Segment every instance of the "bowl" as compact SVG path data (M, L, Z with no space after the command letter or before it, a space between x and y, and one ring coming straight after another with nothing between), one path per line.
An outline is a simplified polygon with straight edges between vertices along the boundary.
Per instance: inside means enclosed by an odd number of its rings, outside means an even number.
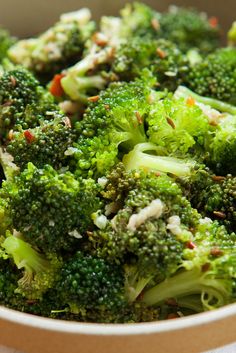
M48 319L18 312L0 306L0 344L17 349L26 353L113 353L198 353L236 341L236 303L217 310L174 320L159 322L120 325L80 323ZM21 0L0 1L0 23L8 28L15 34L19 36L27 36L32 35L49 27L59 16L63 12L71 11L85 6L91 8L95 18L99 18L102 14L115 14L124 5L125 1L119 0L111 2L103 0L89 0L85 1L73 0L49 0ZM145 2L162 11L171 3L182 5L193 6L201 10L205 10L211 15L218 16L226 31L235 18L236 6L235 0L228 0L224 3L213 0L206 1L202 0L169 0L157 2L149 0Z

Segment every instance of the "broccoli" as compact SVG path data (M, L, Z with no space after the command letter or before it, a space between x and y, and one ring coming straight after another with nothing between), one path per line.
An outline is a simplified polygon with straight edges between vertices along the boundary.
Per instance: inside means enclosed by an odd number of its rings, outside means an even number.
M91 21L91 15L89 9L82 9L78 11L61 15L59 22L38 37L19 41L13 46L12 46L8 52L9 57L14 63L19 64L36 73L40 77L47 76L51 77L55 73L75 63L82 55L85 48L85 43L91 36L95 29L95 25L93 21Z
M206 14L198 12L193 9L187 9L175 6L171 6L168 12L164 12L160 17L159 22L159 31L158 33L160 37L169 39L178 45L181 50L186 51L192 48L197 48L202 54L211 52L215 50L219 46L220 42L220 30L217 19L214 17L209 19Z
M198 308L202 306L203 310L211 310L227 304L233 301L235 296L235 249L231 247L235 240L235 233L229 234L216 223L214 223L209 220L203 220L195 230L195 238L191 248L185 250L182 263L174 275L168 278L149 289L144 293L142 299L146 305L160 305L169 298L173 298L180 301L179 305L185 306L185 302L191 301L192 295L197 295L198 299L198 305L195 299L195 304Z
M107 222L89 236L87 247L98 256L117 264L125 264L126 271L128 299L132 302L138 297L148 283L153 279L162 279L169 276L177 270L187 243L193 239L190 229L198 223L199 216L184 196L181 190L174 181L166 176L158 176L154 173L147 173L140 171L126 172L123 165L119 164L107 177L107 181L102 194L105 200L105 213L108 218ZM115 175L120 179L115 181Z
M232 104L236 104L236 90L235 86L236 74L236 48L221 48L210 54L200 62L193 66L188 72L183 80L184 84L198 94L203 96L215 98L224 102L227 102Z
M130 81L139 76L143 68L148 67L153 73L153 75L157 77L158 85L162 89L166 88L170 90L175 90L178 85L181 81L181 78L188 69L188 61L186 57L178 48L174 43L164 39L153 39L147 36L148 37L133 37L120 45L115 54L115 58L112 64L111 70L117 74L120 80Z
M176 98L182 97L194 99L203 111L209 118L209 122L213 129L212 129L211 133L205 136L205 150L209 156L205 155L205 163L217 173L221 173L225 175L230 173L235 174L235 164L234 162L236 154L235 146L236 146L235 130L236 126L236 107L227 103L222 102L215 99L207 98L195 94L186 88L181 86L175 93Z
M9 138L9 133L11 129L16 130L20 128L26 129L36 127L39 123L39 121L51 118L51 112L58 111L58 107L54 103L53 97L43 88L30 72L22 68L18 68L5 72L0 79L0 138L4 141Z
M211 218L212 219L217 219L219 223L224 225L229 231L236 231L235 223L236 217L236 178L231 175L222 176L216 175L207 170L201 170L194 175L191 179L187 179L182 183L186 196L195 208L203 215Z
M111 65L115 58L115 53L122 42L132 39L133 36L144 35L147 31L151 33L156 33L155 23L157 23L158 14L148 6L138 3L131 4L133 5L128 4L121 12L121 17L110 17L106 16L102 17L100 24L100 31L96 33L92 38L85 53L84 57L73 66L63 72L64 77L61 78L60 83L63 89L62 93L66 94L71 99L85 104L88 97L96 95L98 91L106 87L111 82L118 80L116 73L111 70Z
M96 196L98 186L91 180L76 180L70 172L60 173L55 171L51 166L47 165L42 169L38 169L30 162L27 168L22 173L18 175L11 181L6 180L3 184L3 191L8 197L8 209L13 221L13 226L17 231L22 232L24 239L32 245L46 252L49 251L54 252L63 249L72 249L75 244L79 245L84 231L91 229L93 225L91 214L97 211L101 205L99 198Z
M119 148L123 151L128 151L135 145L146 141L146 137L144 127L145 116L149 111L153 93L151 87L153 84L153 78L147 78L134 81L130 83L112 83L109 88L103 91L97 96L96 101L90 103L81 122L77 123L76 127L79 137L78 141L74 146L74 157L76 164L76 175L103 176L118 160Z
M54 120L48 121L44 121L37 127L19 132L14 132L14 133L6 148L7 152L14 158L14 163L23 170L27 166L28 162L32 162L37 168L43 168L46 164L50 164L56 170L68 165L68 160L70 152L68 150L72 145L75 140L75 133L70 124L70 120L56 112Z
M7 55L8 49L14 45L16 41L16 38L12 37L9 32L5 29L4 28L0 28L0 63L2 63L7 57Z
M9 257L12 258L15 264L19 270L24 269L23 277L18 280L18 286L15 290L15 292L20 294L25 297L29 299L35 299L40 298L45 291L52 286L55 280L57 272L60 266L60 259L55 256L51 255L51 259L47 259L44 255L39 253L35 250L26 242L18 236L8 235L2 244L2 246L5 250Z
M64 303L64 307L69 305L71 312L75 313L92 309L100 311L109 310L118 312L125 304L124 291L124 274L121 268L116 265L111 265L103 259L96 258L89 255L84 254L79 251L64 264L60 272L60 279L57 287L58 289L59 302Z

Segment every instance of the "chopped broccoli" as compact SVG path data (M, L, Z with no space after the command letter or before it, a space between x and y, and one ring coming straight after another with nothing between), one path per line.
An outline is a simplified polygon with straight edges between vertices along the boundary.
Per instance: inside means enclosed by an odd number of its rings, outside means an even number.
M34 127L38 125L40 120L50 119L52 111L58 111L58 107L54 103L53 97L43 88L30 72L22 68L18 68L5 72L0 79L0 138L5 141L9 137L8 134L12 129L15 130L21 128L25 129Z
M16 41L16 38L12 37L9 32L5 29L4 28L0 28L0 63L2 63L5 58L7 58L8 49L14 45Z
M180 49L186 51L192 48L197 48L202 53L206 53L214 51L218 47L220 43L220 29L216 18L208 18L206 13L202 13L197 11L193 9L188 9L175 6L171 6L168 12L164 12L160 17L159 22L160 29L159 32L159 36L168 39L172 41L178 45Z
M95 25L93 21L91 21L91 15L89 9L82 9L78 11L61 15L60 21L37 38L20 40L13 46L12 46L8 52L10 59L15 63L23 66L39 75L46 75L50 77L55 73L75 63L82 55L85 48L85 42L95 30Z
M70 124L70 120L56 112L55 115L54 120L42 122L40 126L20 132L14 132L14 133L6 148L7 152L13 156L15 164L23 170L27 166L28 162L32 162L37 168L43 168L46 164L50 164L53 168L58 169L62 168L64 166L68 165L68 160L70 152L68 150L72 145L75 140L75 133Z
M31 245L36 246L46 252L48 251L52 252L64 249L73 249L74 244L80 244L83 232L90 229L93 225L91 214L97 211L100 207L100 200L96 197L97 189L96 184L90 180L76 180L70 172L58 173L50 166L46 165L43 169L38 169L30 162L27 168L19 175L14 178L13 181L7 181L3 183L3 191L8 194L9 200L9 211L13 221L13 227L18 231L22 232L24 237Z
M236 103L236 87L235 83L236 77L236 48L221 48L213 52L215 53L210 54L199 63L193 66L187 73L184 81L185 85L200 95L215 98L224 102L227 102L232 104Z

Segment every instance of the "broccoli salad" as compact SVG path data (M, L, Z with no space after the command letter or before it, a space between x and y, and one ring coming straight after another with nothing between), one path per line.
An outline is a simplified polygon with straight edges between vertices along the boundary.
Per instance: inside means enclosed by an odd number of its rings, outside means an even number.
M98 23L93 22L90 9L83 9L62 15L56 24L37 37L17 40L6 29L0 29L0 234L0 305L13 309L45 317L83 322L114 323L134 323L172 319L218 308L236 301L236 22L228 32L228 44L221 46L221 30L216 17L210 17L193 9L172 6L162 14L142 3L126 4L117 17L103 16Z

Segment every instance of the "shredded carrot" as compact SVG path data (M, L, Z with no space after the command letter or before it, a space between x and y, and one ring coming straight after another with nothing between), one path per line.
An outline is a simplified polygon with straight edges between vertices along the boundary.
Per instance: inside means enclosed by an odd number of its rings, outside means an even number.
M64 93L64 91L61 84L61 79L66 75L62 74L56 74L53 79L51 83L50 88L49 90L52 95L56 97L61 97Z

